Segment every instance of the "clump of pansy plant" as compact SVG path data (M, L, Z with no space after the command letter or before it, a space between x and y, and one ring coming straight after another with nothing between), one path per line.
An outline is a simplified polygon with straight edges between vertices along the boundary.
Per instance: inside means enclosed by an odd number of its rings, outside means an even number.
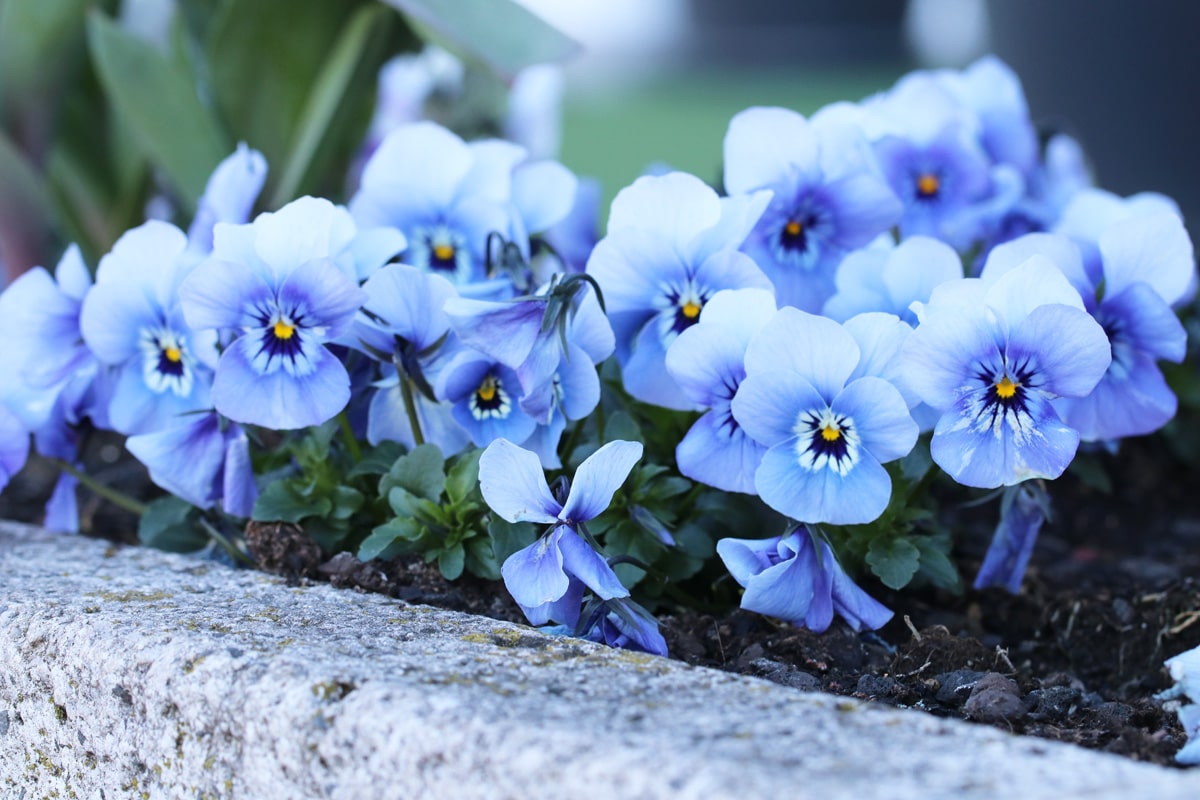
M33 269L0 296L0 487L36 452L64 470L45 513L50 528L77 530L76 482L96 483L80 469L82 448L93 430L117 431L166 495L140 507L144 541L180 550L216 542L238 557L246 520L295 522L331 556L344 550L363 558L422 557L450 580L466 573L501 582L533 625L621 647L666 653L654 615L683 605L728 602L817 632L842 623L857 631L882 628L894 615L872 595L918 583L963 590L934 497L999 498L999 522L973 585L1018 591L1039 531L1050 518L1049 486L1082 452L1117 451L1120 439L1152 433L1174 419L1179 402L1159 363L1184 361L1188 336L1179 315L1197 289L1192 243L1174 202L1156 194L1122 198L1093 188L1077 143L1035 130L1017 76L993 57L960 72L918 72L862 103L836 103L808 117L784 108L750 108L733 117L723 143L723 193L686 172L648 174L616 194L603 237L596 232L596 189L542 151L495 138L471 139L420 116L438 85L427 57L389 68L426 76L376 127L356 164L345 205L311 195L253 215L268 165L244 145L216 170L187 230L151 220L123 234L91 272L75 248L53 270Z

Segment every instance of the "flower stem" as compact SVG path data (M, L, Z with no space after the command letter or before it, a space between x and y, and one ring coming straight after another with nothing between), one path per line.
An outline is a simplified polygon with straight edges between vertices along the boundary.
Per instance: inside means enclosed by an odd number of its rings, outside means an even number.
M415 402L415 398L410 380L407 375L400 374L400 385L402 396L412 432L415 446L423 445L425 440L422 432Z
M145 513L147 506L117 490L99 482L63 459L49 458L48 461L73 477L81 484L100 497L123 509L140 516Z
M255 562L245 553L239 549L214 525L207 519L201 516L199 522L201 526L209 536L237 562L240 562L249 566L253 566Z
M354 435L349 419L347 411L343 410L338 416L338 420L347 450L353 462L357 463L362 460L362 452L359 443Z

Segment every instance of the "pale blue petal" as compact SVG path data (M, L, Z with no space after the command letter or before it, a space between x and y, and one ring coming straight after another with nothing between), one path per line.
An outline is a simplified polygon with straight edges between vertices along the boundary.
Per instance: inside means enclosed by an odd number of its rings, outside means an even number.
M226 349L220 360L213 383L212 396L217 411L234 421L279 430L289 430L318 425L337 415L346 405L350 397L349 375L342 364L323 347L313 347L306 366L307 372L302 376L290 374L286 369L275 369L264 375L251 364L259 345L252 336L242 336Z
M55 279L62 293L76 301L81 301L93 284L93 278L84 261L79 246L73 243L67 247L55 268Z
M629 596L629 592L622 584L604 557L597 552L573 531L564 526L558 543L562 556L564 569L570 574L578 578L601 599L609 599Z
M871 597L864 591L844 572L828 544L822 542L823 562L832 580L831 591L834 609L847 623L855 631L879 629L894 616L893 612Z
M889 259L889 251L881 248L871 247L849 253L838 265L834 280L836 291L824 304L822 314L840 323L860 313L884 311L898 314L907 309L895 309L883 280L883 270Z
M374 275L377 270L394 259L406 249L408 243L404 234L397 227L381 226L360 230L350 245L350 251L355 267L356 279L361 282Z
M559 599L567 592L570 582L563 568L563 555L557 543L565 528L559 527L552 533L540 538L532 544L508 557L503 564L501 570L505 585L511 595L522 607L535 608Z
M1109 341L1102 328L1087 312L1055 304L1037 307L1012 331L1007 352L1008 363L1021 364L1025 355L1035 365L1039 387L1055 395L1071 397L1082 396L1090 392L1109 367L1111 356Z
M573 204L578 183L576 176L559 162L546 160L521 164L512 173L512 199L517 209L528 233L542 233L558 223L570 213Z
M903 317L908 316L908 310L913 302L926 302L931 298L934 288L942 284L963 277L962 259L950 246L938 240L914 235L898 245L888 258L882 274L883 283L891 303L889 310Z
M903 205L885 181L869 172L860 172L847 175L826 184L824 192L833 221L834 231L831 242L843 250L853 250L864 246L899 222L904 210Z
M191 391L186 395L179 395L169 389L160 393L149 388L145 382L141 357L135 357L121 367L108 406L108 422L114 430L127 434L147 433L178 425L182 415L211 408L209 386L212 376L206 371L194 371Z
M616 491L626 479L643 453L642 443L618 440L605 444L585 460L576 471L567 500L559 515L561 519L577 522L585 522L599 515L609 506Z
M608 223L609 235L628 229L640 229L650 232L681 254L688 252L687 246L703 232L717 225L721 217L721 205L717 194L697 177L681 172L673 172L662 176L643 176L619 192L612 203Z
M444 310L460 341L514 370L526 360L541 336L541 325L546 307L545 301L490 302L451 297L444 305ZM557 348L557 339L549 341Z
M759 289L768 291L772 289L772 283L750 256L733 249L724 249L713 253L704 259L695 270L694 278L698 288L708 295L727 289Z
M1060 399L1055 405L1066 424L1078 431L1083 441L1103 441L1148 434L1158 430L1176 415L1178 403L1175 394L1166 382L1153 358L1142 352L1135 352L1122 361L1119 369L1110 369L1092 391L1085 397Z
M611 324L605 312L600 306L594 291L590 287L586 287L576 309L569 322L568 337L571 342L581 348L594 364L598 364L613 354L615 347L615 335Z
M561 396L561 409L564 416L571 421L582 420L590 414L600 402L601 390L599 376L595 367L587 358L584 352L572 344L565 359L560 364L557 374Z
M301 332L320 341L334 340L352 324L355 314L367 299L367 295L353 280L327 260L315 259L299 264L287 274L278 289L278 300L284 310L296 309L295 319L302 316ZM325 329L318 333L315 328Z
M780 536L764 539L746 539L722 538L716 544L716 550L730 574L739 585L746 587L751 579L771 566L773 562L772 555L776 553L781 540Z
M267 173L267 163L261 153L248 147L245 143L239 143L236 151L221 162L209 177L188 234L189 245L200 253L211 251L213 242L213 226L219 222L240 224L248 221L255 202L263 186Z
M1114 296L1135 282L1146 282L1171 306L1183 299L1194 277L1196 266L1192 242L1179 216L1169 212L1142 215L1113 224L1100 235L1098 244L1103 264L1106 296Z
M1147 284L1138 282L1118 294L1108 293L1096 316L1113 330L1112 336L1114 340L1159 358L1179 363L1185 358L1187 346L1187 333L1178 317L1156 291Z
M23 468L27 458L29 449L29 433L18 418L4 406L0 404L0 490Z
M79 515L76 491L79 482L70 474L62 472L56 482L54 489L44 508L44 519L42 525L46 529L54 532L75 534L79 533Z
M243 264L220 259L214 255L197 266L182 283L179 290L180 305L189 327L198 330L212 329L235 330L261 324L252 313L255 308L265 307L274 299L274 291L265 278Z
M752 440L734 421L728 405L708 411L695 422L676 447L676 460L680 473L691 479L725 491L755 494L754 477L766 448Z
M553 523L559 518L562 507L551 494L538 458L535 454L504 439L497 439L489 445L480 458L479 469L479 481L482 494L489 507L502 518L510 522L528 521L532 522ZM537 605L549 598L523 604Z
M740 344L742 353L750 340L777 311L773 290L764 288L746 288L744 289L726 289L716 292L703 306L700 317L700 323L705 326L716 325L725 328Z
M742 381L731 403L731 408L734 418L750 437L761 444L770 447L794 438L796 434L795 428L802 412L823 408L828 404L807 380L793 372L765 372L760 374L749 376Z
M207 509L218 500L219 478L224 469L225 441L220 429L217 415L209 413L181 419L172 427L154 432L128 437L126 447L149 471L151 478L158 486L200 508Z
M900 391L910 409L919 403L920 399L912 390L905 379L900 356L903 346L913 331L908 324L893 314L874 312L858 315L846 321L843 328L854 338L860 349L860 360L849 380L867 376L882 378L890 383Z
M798 447L808 447L805 440L794 440L774 446L767 451L756 475L755 484L759 495L770 507L791 518L803 522L841 525L871 522L883 512L890 498L891 482L886 470L868 453L861 450L848 472L844 476L828 468L808 469L800 464Z
M874 377L863 377L851 382L831 403L831 410L839 416L844 415L853 421L853 430L864 446L878 462L885 463L903 457L910 452L916 441L919 431L908 411L906 403L896 388L887 381Z
M656 320L651 320L639 333L629 360L622 367L622 377L625 390L633 397L643 402L676 410L691 410L694 405L674 381L665 366L665 354L662 340Z
M1018 593L1040 529L1045 519L1041 504L1026 485L1015 489L1015 495L1002 511L1002 515L973 585L976 590L994 586L1006 588L1012 594Z
M447 301L458 296L454 286L442 276L428 273L404 264L389 264L376 271L362 287L368 297L363 308L383 320L383 335L368 342L389 353L393 346L392 333L410 342L419 350L429 347L444 335L450 327L450 319L443 311Z
M557 622L573 632L578 623L585 586L580 580L569 579L568 587L565 593L558 599L536 606L521 606L523 612L531 625L536 626L541 626L551 622Z
M1031 233L996 246L989 253L981 275L986 280L994 280L1024 263L1037 254L1046 257L1059 269L1082 296L1094 295L1095 287L1084 266L1079 247L1064 235L1049 233Z
M610 234L597 244L587 261L587 271L600 285L609 317L628 311L652 311L663 292L662 286L681 285L691 275L682 257L665 237L654 231L635 229L625 229Z
M749 580L741 601L741 608L791 622L801 623L809 613L817 587L816 580L820 571L812 547L802 547L795 557L771 566Z
M683 392L687 400L701 407L709 408L721 401L727 402L732 398L745 374L743 363L745 343L739 340L735 332L723 326L706 324L702 322L682 332L668 349L665 358L666 369L675 383Z
M859 349L853 338L836 322L791 308L781 308L747 346L745 363L747 375L752 376L765 372L788 371L797 373L813 386L828 403L841 389L854 370L860 358Z
M475 198L481 201L498 205L510 203L512 193L512 178L515 167L527 158L527 151L519 145L499 139L485 139L471 142L467 145L472 157L471 167L457 188L457 201L467 198Z
M458 136L433 122L420 122L398 128L389 133L364 167L360 191L350 204L355 217L363 226L388 225L404 228L413 214L426 214L449 207L474 160L471 150ZM365 213L364 204L383 211L376 203L381 197L396 205L392 213Z
M1005 331L1011 331L1037 307L1048 304L1061 304L1084 311L1083 298L1051 260L1043 255L1034 255L991 282L986 291L984 301L996 314Z
M272 268L275 275L281 278L307 262L335 258L348 249L357 233L356 225L347 210L325 199L305 196L291 202L275 212L261 214L253 223L255 234L255 249L260 259ZM346 274L351 279L357 276Z
M118 239L109 253L101 258L97 271L97 285L115 281L127 291L143 293L149 303L162 307L173 304L177 281L182 277L180 266L187 243L186 235L173 225L159 220L150 220L126 232Z
M225 513L238 517L251 517L258 494L250 454L248 437L238 426L232 426L225 434L226 446L224 468L222 478L222 506Z
M716 252L725 249L736 249L741 246L755 226L770 202L773 193L766 189L749 194L742 194L721 198L721 218L715 226L705 231L689 243L686 255L692 263L701 262Z
M153 296L142 291L140 287L118 279L110 279L93 287L83 302L79 320L80 330L87 345L102 363L118 365L139 354L138 343L142 329L157 328L165 321L161 306L156 305Z
M960 394L960 389L973 379L979 363L993 363L1000 360L1003 335L982 304L965 304L955 307L940 303L935 306L932 302L919 325L908 338L901 351L901 366L906 382L922 400L938 410L953 406ZM938 297L942 287L933 296Z
M788 109L773 107L753 107L738 113L731 121L724 140L724 183L726 190L732 194L739 194L771 186L787 175L793 164L808 169L818 161L818 139L803 116Z

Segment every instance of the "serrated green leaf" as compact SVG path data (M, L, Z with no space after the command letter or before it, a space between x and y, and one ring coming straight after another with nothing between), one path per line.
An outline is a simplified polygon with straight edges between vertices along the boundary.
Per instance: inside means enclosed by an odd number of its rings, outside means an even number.
M444 548L438 555L437 561L439 570L444 578L448 580L455 580L462 575L465 563L465 552L461 543Z
M920 552L919 576L923 577L936 587L958 594L963 590L962 580L957 568L948 555L949 537L945 538L944 544L934 537L924 536L911 540Z
M443 471L443 457L439 448L432 444L424 444L415 448L409 453L397 459L388 472L380 481L379 494L387 496L393 487L400 487L414 495L436 502L440 500L445 484L445 475Z
M333 502L327 497L318 495L306 497L302 486L298 486L295 479L283 479L272 482L261 492L255 503L252 519L256 521L278 521L296 523L307 517L327 517L333 509Z
M107 95L126 121L150 159L167 177L188 212L193 212L212 171L227 153L232 150L211 113L200 102L193 79L180 64L121 28L97 11L89 13L87 25L89 48L98 77Z
M359 8L345 24L324 61L307 97L291 140L289 150L271 202L273 207L280 207L313 186L313 176L330 152L332 132L349 117L347 110L365 95L371 96L380 60L380 53L394 19L382 6L370 5Z
M451 504L456 505L464 501L469 494L478 486L478 478L479 462L483 449L475 449L460 456L449 471L445 484L445 490Z
M874 574L889 588L900 589L907 585L918 570L920 563L920 552L916 546L906 538L898 537L893 538L881 537L871 542L865 559Z
M506 78L511 79L521 70L534 64L560 62L578 54L580 45L530 11L510 0L382 0L440 36L450 48L478 59Z
M197 523L198 509L185 501L173 496L167 496L151 502L139 520L138 537L142 544L170 552L193 552L202 548L208 544L209 537Z
M533 543L538 537L535 527L529 522L510 523L497 516L493 516L490 520L488 526L489 537L496 562L502 564L508 557Z

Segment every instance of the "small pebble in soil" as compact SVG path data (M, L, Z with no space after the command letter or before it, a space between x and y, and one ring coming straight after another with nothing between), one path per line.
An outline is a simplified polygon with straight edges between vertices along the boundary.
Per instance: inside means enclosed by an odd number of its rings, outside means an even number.
M820 679L810 673L795 668L780 662L765 658L759 658L748 663L751 673L776 683L805 691L819 691L823 688Z
M1015 681L998 673L990 672L984 674L975 684L963 707L963 711L969 718L986 722L1012 721L1026 714L1026 709Z
M893 678L868 674L864 674L858 680L855 693L870 698L881 698L888 697L898 692L899 686Z
M1051 722L1060 722L1066 719L1082 706L1083 696L1081 689L1071 686L1053 686L1041 689L1037 689L1031 692L1028 699L1034 704L1033 710L1030 715L1031 719L1038 721Z
M939 686L935 697L938 702L955 707L962 705L967 699L978 682L986 673L967 669L961 669L935 676Z

